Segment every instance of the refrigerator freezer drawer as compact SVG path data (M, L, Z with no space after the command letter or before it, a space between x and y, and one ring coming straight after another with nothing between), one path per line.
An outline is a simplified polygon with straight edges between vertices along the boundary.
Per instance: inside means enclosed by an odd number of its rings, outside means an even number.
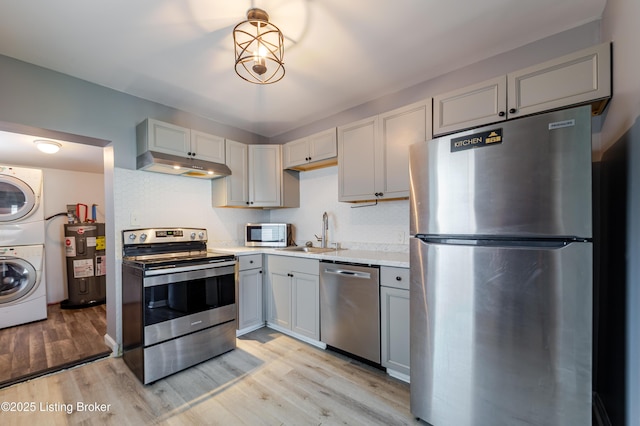
M592 309L592 243L573 243L558 249L493 247L432 244L413 238L410 243L411 269L410 305L411 319L411 410L414 415L434 425L591 425Z

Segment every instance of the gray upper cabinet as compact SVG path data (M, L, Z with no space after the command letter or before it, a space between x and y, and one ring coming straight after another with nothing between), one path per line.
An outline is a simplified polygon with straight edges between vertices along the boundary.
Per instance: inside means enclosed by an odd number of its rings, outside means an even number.
M149 150L189 158L193 158L225 164L225 140L224 138L152 119L147 119L138 125L137 133L138 133L137 143L138 155Z
M405 198L409 196L408 151L408 145L432 138L431 123L431 97L429 99L342 126L338 127L339 201L348 202Z
M325 131L287 143L283 145L283 166L286 169L301 170L307 170L334 165L337 163L337 153L336 128L332 128Z
M559 108L572 105L592 103L594 115L601 113L611 95L611 43L603 43L550 61L508 74L508 113L511 118Z
M227 140L226 149L227 166L231 169L232 175L212 181L212 206L217 207L257 207L262 208L285 207L299 207L299 179L298 172L288 171L283 171L281 160L281 145L249 145Z
M459 130L483 125L489 123L501 121L506 119L507 95L507 76L502 76L462 88L443 94L434 97L433 125L434 135L444 134Z
M434 98L433 131L434 135L440 135L504 120L570 106L590 103L594 114L601 113L611 95L611 43L604 43L577 52L479 83L436 96Z

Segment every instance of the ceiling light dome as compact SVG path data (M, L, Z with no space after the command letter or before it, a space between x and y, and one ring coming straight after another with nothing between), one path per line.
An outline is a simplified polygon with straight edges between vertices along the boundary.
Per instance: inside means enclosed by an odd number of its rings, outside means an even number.
M46 140L35 140L34 142L39 151L49 154L52 154L57 153L60 149L62 145L59 143L54 141Z
M269 22L269 15L263 9L253 8L247 12L247 20L240 23L235 27L233 32L235 52L235 70L238 75L245 80L257 84L269 84L274 83L282 79L285 73L283 58L284 58L284 38L282 33L276 26Z

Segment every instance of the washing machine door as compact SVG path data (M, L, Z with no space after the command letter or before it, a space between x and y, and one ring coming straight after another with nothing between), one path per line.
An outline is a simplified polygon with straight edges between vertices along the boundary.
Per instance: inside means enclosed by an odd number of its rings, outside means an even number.
M7 222L13 222L26 217L34 211L38 201L37 197L32 188L25 182L13 176L5 175L0 175L0 223Z
M12 302L21 298L29 294L37 282L36 269L27 261L20 258L0 256L0 307L4 304Z

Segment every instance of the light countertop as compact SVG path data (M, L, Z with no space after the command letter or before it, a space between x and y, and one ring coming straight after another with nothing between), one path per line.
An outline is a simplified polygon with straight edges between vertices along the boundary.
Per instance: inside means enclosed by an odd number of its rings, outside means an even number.
M409 253L344 249L318 253L293 252L275 248L266 248L262 247L258 248L239 246L237 247L216 247L210 248L210 251L232 253L238 256L253 254L264 254L277 255L343 262L388 266L405 268L409 268Z

